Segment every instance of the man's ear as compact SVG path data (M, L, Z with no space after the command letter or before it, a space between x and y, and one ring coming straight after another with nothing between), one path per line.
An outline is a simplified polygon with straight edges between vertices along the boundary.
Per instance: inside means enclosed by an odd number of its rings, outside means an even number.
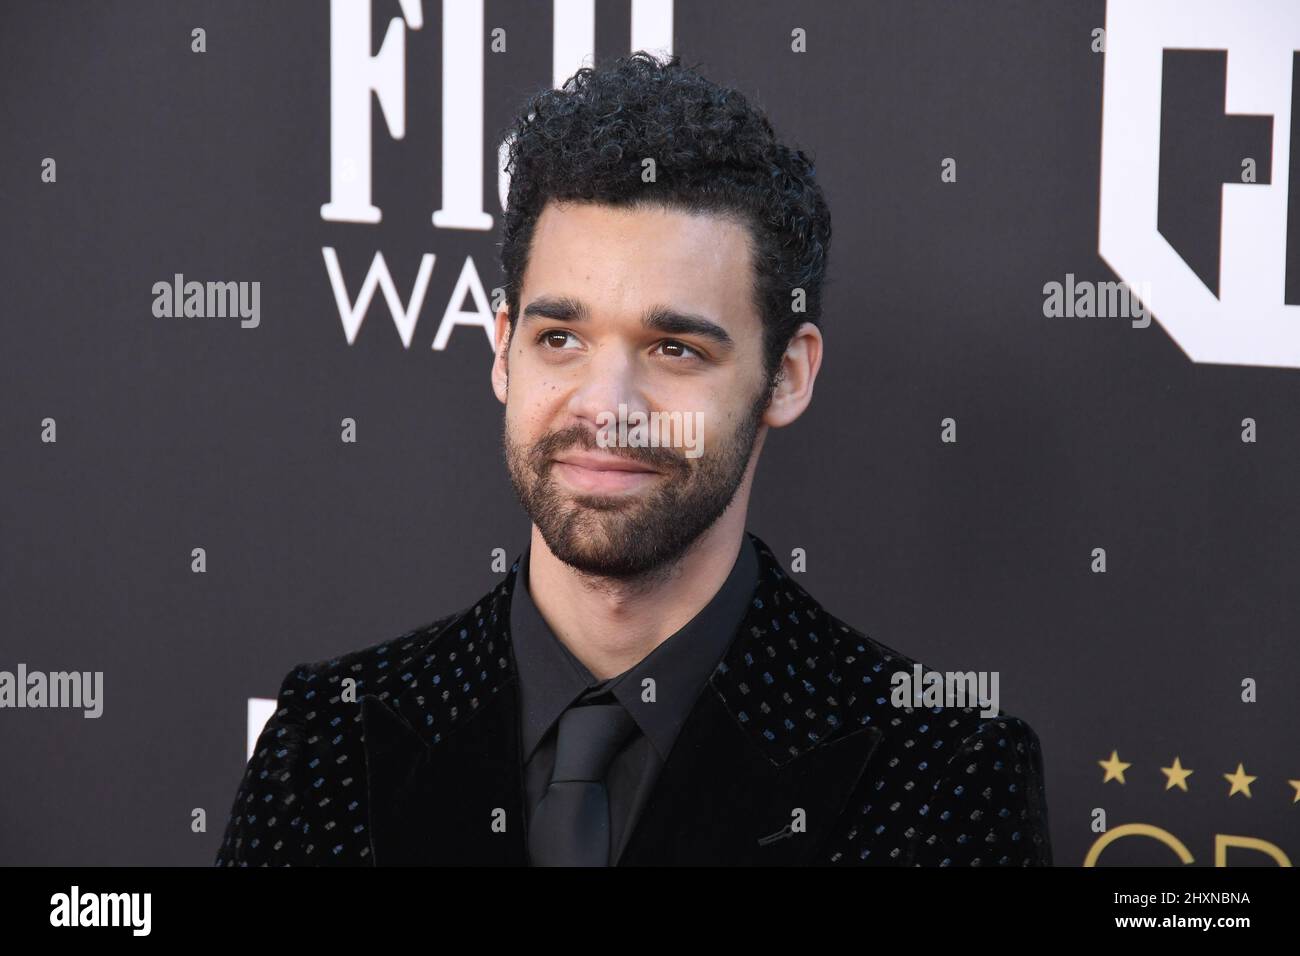
M810 404L815 380L820 367L823 350L823 340L818 326L806 321L796 331L785 351L779 370L779 380L761 421L772 427L782 427L795 421Z
M495 314L494 343L495 353L491 373L493 391L500 402L505 405L508 380L508 353L511 337L508 307L504 306Z

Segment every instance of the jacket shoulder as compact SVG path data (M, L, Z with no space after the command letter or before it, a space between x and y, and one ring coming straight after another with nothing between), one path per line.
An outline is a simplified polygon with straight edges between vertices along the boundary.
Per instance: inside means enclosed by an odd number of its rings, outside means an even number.
M389 685L398 685L405 666L419 659L465 611L457 611L390 639L331 658L298 664L282 678L274 712L261 731L238 788L215 861L215 866L368 865L369 840L360 838L367 827L361 710L355 702L368 692L387 697ZM344 679L355 680L354 694L345 695Z
M1035 732L1025 720L1001 712L997 717L982 719L975 732L960 743L927 796L924 836L913 843L911 861L913 866L1051 866L1052 858L1041 744Z
M332 657L298 665L288 676L298 675L306 687L317 687L340 684L344 679L350 678L356 681L356 695L369 694L386 697L389 692L387 685L404 666L418 660L451 625L463 617L469 609L463 609L407 631L397 637L375 643Z
M918 665L923 674L937 670L830 615L826 615L833 640L833 654L849 722L881 730L881 741L845 813L838 841L832 841L828 862L926 866L1041 866L1052 865L1041 742L1028 722L1001 709L989 717L977 706L914 706L895 696L894 674L915 675Z

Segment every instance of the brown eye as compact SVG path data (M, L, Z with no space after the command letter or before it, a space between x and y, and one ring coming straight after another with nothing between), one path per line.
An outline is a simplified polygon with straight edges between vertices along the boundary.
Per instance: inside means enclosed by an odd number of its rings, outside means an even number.
M573 337L570 332L562 330L549 330L542 333L538 340L543 342L550 348L558 350L565 348L565 343Z
M693 348L681 342L674 340L666 340L660 344L660 348L667 350L673 350L665 353L672 357L677 358L698 358L702 357L700 353Z

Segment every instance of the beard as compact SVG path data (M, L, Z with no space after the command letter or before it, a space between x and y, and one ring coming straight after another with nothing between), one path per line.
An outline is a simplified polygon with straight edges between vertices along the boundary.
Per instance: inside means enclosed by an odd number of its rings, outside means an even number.
M709 451L692 460L665 447L599 447L594 430L578 425L552 432L527 446L514 442L507 423L503 430L503 444L509 474L518 499L556 558L586 575L622 581L648 579L666 571L716 522L733 500L745 474L763 414L771 398L770 386L762 389L731 434L712 440ZM637 495L575 494L558 485L550 475L554 456L573 450L592 450L629 459L661 472L652 491Z

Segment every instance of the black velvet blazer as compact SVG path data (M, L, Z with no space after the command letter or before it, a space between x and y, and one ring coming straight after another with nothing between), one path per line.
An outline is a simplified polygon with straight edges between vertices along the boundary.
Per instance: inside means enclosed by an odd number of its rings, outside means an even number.
M760 578L746 616L683 725L618 865L797 865L1000 866L1051 865L1040 743L1028 723L1004 713L984 719L976 708L898 707L891 705L891 675L916 663L829 615L780 565L766 545L751 535L760 557ZM295 667L283 680L276 712L262 732L236 795L216 865L524 865L528 863L516 674L508 623L517 565L475 606L399 637L334 659Z

